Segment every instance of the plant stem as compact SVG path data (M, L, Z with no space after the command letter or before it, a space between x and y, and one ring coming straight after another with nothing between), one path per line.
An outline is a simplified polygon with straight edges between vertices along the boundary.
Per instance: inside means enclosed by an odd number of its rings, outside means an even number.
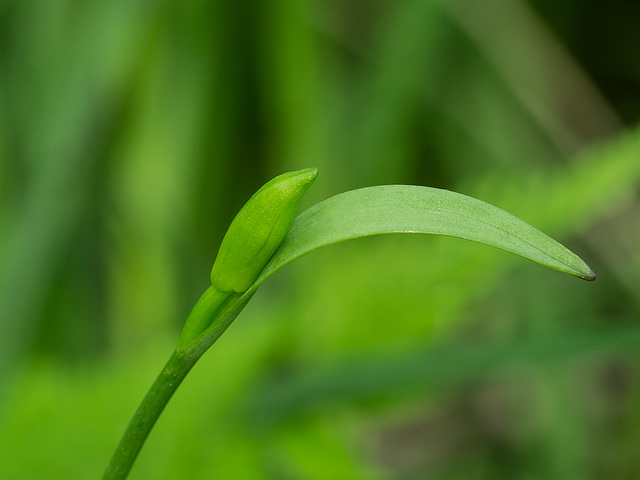
M132 418L125 432L104 473L103 480L121 480L126 478L137 456L153 426L177 388L203 352L178 353L176 350L172 355L143 400Z
M103 480L124 480L128 475L136 458L152 428L175 391L194 365L204 353L224 332L242 310L256 290L243 293L226 294L225 298L219 299L220 293L208 289L203 295L195 307L205 305L215 312L210 326L197 338L189 344L177 348L173 353L134 414L111 459L103 476ZM208 318L206 307L200 314Z

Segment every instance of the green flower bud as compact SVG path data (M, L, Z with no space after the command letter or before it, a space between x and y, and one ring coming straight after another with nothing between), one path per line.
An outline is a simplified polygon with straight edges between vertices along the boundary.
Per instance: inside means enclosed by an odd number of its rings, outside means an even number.
M283 240L291 225L301 198L317 177L317 169L310 168L283 174L269 181L252 196L235 217L223 239L211 272L211 283L219 292L245 292L258 277Z

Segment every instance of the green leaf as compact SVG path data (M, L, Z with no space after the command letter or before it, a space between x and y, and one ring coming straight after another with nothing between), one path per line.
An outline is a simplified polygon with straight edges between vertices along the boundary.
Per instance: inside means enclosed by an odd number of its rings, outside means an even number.
M386 185L365 188L342 193L317 204L296 217L282 244L249 291L253 292L272 275L291 262L322 247L351 239L387 233L427 233L459 237L503 249L551 268L577 276L586 280L595 280L595 274L588 265L572 252L548 236L522 220L497 207L471 197L445 190L427 187L402 185Z

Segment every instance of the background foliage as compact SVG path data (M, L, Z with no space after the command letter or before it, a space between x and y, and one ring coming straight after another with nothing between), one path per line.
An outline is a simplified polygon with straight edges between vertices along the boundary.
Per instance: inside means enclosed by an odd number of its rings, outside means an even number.
M640 314L640 129L640 34L640 5L634 0L607 3L564 0L499 0L157 1L2 0L0 12L0 478L98 478L133 411L175 345L182 322L203 290L220 240L233 215L259 186L280 172L317 165L321 176L303 201L303 209L337 192L375 184L407 183L442 187L482 198L517 215L571 247L592 266L600 278L592 285L490 249L450 238L386 236L331 247L298 261L265 284L238 320L192 372L156 426L132 473L132 478L327 479L636 479L640 473Z

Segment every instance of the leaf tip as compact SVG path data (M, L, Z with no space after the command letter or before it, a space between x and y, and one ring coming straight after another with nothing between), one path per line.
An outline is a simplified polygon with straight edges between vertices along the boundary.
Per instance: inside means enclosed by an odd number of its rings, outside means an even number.
M587 272L584 274L580 275L581 278L587 281L593 281L596 279L596 275L594 271L589 267L587 265Z
M596 279L596 275L594 271L584 261L578 257L580 261L580 265L576 265L572 272L568 272L584 280L589 281L593 281Z

